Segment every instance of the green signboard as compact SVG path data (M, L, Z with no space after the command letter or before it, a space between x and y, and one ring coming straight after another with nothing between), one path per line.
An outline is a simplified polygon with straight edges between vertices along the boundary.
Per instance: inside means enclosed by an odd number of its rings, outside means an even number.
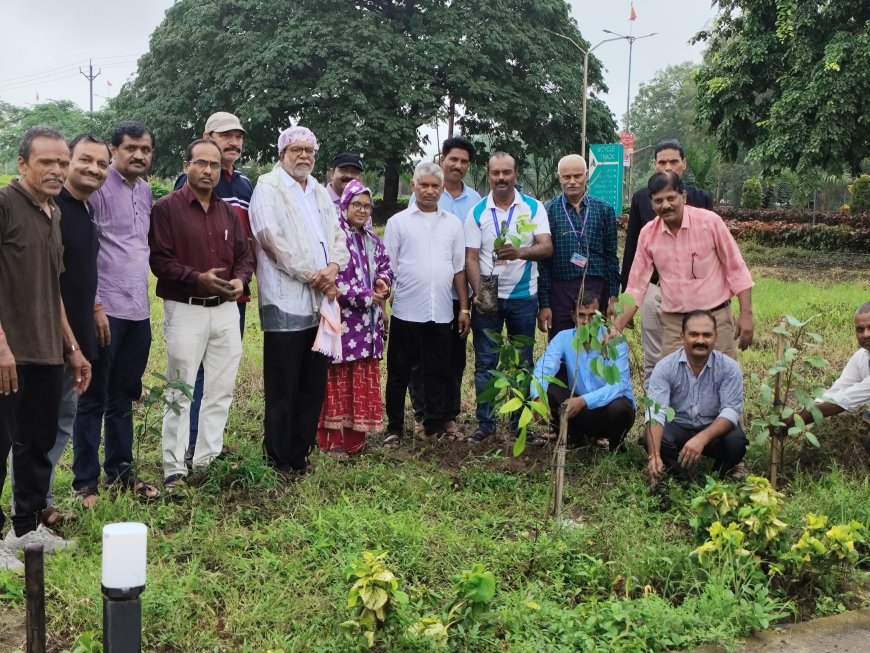
M604 200L613 206L616 215L619 216L622 212L623 174L623 144L591 144L590 149L589 166L589 191L592 195Z

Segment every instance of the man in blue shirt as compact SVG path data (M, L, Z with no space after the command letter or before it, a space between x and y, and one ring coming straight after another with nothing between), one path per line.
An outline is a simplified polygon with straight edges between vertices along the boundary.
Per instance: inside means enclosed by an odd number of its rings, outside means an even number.
M716 322L712 312L705 310L696 310L685 314L682 323L683 348L661 359L654 368L650 381L648 395L659 407L658 412L649 411L647 434L648 463L647 471L651 484L656 485L666 472L685 480L702 455L713 458L715 469L721 477L741 478L744 473L742 462L748 443L740 424L743 399L743 379L740 367L734 359L714 349L716 337ZM670 407L675 413L674 419L666 423L665 412Z
M597 445L608 446L612 452L621 445L635 418L635 402L630 381L628 344L622 341L617 347L619 353L617 360L604 360L605 365L618 367L620 374L619 382L610 384L592 373L590 362L601 355L585 343L581 348L575 349L574 340L577 328L562 330L552 338L544 354L536 363L534 375L541 383L547 396L554 428L559 429L559 406L567 401L568 434L569 442L576 445L580 439L595 439ZM586 293L576 302L573 312L576 328L589 323L599 308L598 294ZM545 377L554 376L564 362L567 372L567 388L548 382ZM538 395L534 386L530 393L535 399Z

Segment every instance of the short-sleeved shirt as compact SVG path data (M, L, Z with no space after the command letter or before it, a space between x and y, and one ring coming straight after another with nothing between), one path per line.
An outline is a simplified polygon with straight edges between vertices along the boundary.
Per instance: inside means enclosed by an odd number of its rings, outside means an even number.
M60 288L68 323L84 357L90 361L96 359L98 350L94 324L94 306L97 287L97 259L99 248L99 231L91 216L91 210L87 203L75 198L65 187L56 200L61 212L60 224L63 247L64 272L60 276Z
M514 199L507 210L499 209L495 204L491 193L474 206L464 224L466 247L480 250L480 274L486 276L498 274L498 295L500 299L518 299L536 296L537 292L538 267L535 261L518 260L504 262L494 265L493 257L494 243L504 223L507 227L507 233L520 237L521 248L533 245L535 235L550 234L548 217L543 204L535 199L515 191ZM534 229L521 235L517 231L517 225L522 221L534 224Z
M53 199L49 199L51 218L39 206L16 179L0 190L0 325L17 364L59 365L64 363L59 276L63 270L63 249L60 225L60 211Z

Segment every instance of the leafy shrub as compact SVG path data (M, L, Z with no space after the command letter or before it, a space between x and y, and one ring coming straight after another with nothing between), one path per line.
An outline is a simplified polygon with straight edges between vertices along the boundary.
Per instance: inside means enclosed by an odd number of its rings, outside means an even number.
M375 630L386 621L389 615L400 605L408 604L408 595L398 589L398 581L393 573L386 566L387 551L376 553L364 550L362 559L355 562L345 573L346 579L354 581L348 595L348 607L356 610L356 619L347 621L340 625L352 637L362 636L368 647L372 647L374 643Z
M156 201L174 190L174 181L158 178L152 178L148 181L151 188L154 202Z
M870 175L864 173L849 186L851 196L851 200L849 204L851 211L858 213L870 211Z
M373 203L372 220L374 224L381 225L386 224L386 221L394 214L386 215L384 213L383 202L383 195L375 195L373 198ZM401 196L397 198L396 207L396 212L398 212L408 208L410 197L406 196Z
M0 175L0 187L7 185L13 179L17 177L17 175Z
M802 225L824 225L837 226L844 225L856 229L870 229L870 212L861 213L852 208L849 215L845 215L841 212L804 213L790 209L781 208L751 209L721 205L715 208L715 212L728 222L773 222L786 223L795 227Z
M760 180L756 177L752 177L745 180L742 187L741 198L741 205L745 208L760 208L762 204L762 189Z
M793 224L784 222L758 222L724 220L731 233L736 239L746 240L770 247L791 247L828 252L843 252L870 253L870 228L853 228L844 224L837 226L818 224L814 226Z

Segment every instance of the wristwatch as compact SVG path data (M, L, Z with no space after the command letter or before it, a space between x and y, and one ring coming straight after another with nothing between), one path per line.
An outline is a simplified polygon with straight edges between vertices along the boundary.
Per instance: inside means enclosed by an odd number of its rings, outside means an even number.
M471 310L469 309L460 309L460 313L465 313L469 315L471 315Z

